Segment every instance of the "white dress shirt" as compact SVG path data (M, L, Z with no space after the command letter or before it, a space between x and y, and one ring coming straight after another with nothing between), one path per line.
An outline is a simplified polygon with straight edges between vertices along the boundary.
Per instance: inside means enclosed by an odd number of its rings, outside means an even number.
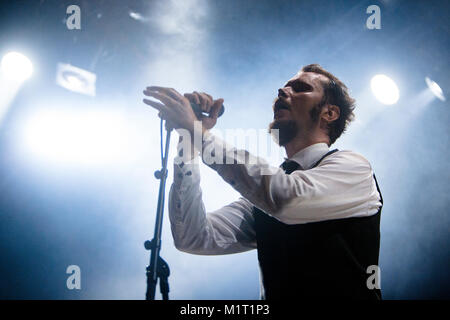
M289 175L280 168L270 166L264 159L254 157L246 151L236 152L235 148L227 146L221 164L213 163L203 160L210 167L217 171L222 178L242 195L240 199L212 212L206 212L202 198L198 161L187 161L178 156L174 160L174 181L170 189L169 202L169 214L175 245L179 250L190 253L206 255L227 254L241 252L256 248L256 237L254 228L253 205L282 222L288 224L301 224L336 219L368 216L376 214L381 204L370 164L362 155L351 151L339 151L327 156L316 168L310 168L329 151L328 145L324 143L317 143L301 150L290 158L299 164L304 169L295 171ZM203 150L218 150L226 144L208 131L203 138ZM183 161L185 165L177 165Z

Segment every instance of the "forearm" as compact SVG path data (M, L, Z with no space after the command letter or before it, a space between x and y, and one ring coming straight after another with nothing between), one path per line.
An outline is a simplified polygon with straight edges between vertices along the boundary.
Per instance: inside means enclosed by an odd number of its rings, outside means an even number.
M278 183L281 178L284 184L292 179L279 168L271 166L264 159L256 157L245 150L239 150L223 141L207 131L202 142L202 159L204 163L214 170L229 184L245 198L264 211L271 214L275 214L280 208L286 196L291 196L291 192L292 188L274 188L273 185Z
M295 171L291 174L285 174L281 168L273 167L262 159L253 156L245 150L237 150L229 146L223 146L222 140L210 135L203 139L203 161L213 169L217 171L219 175L245 198L249 200L252 204L283 222L289 224L295 224L373 214L376 210L368 209L368 203L376 204L377 200L373 184L372 171L369 163L361 156L355 153L343 151L326 158L317 167L307 170ZM215 157L213 162L209 156L214 149ZM224 150L222 155L218 150Z
M189 162L187 157L176 156L174 167L174 181L171 187L169 197L169 214L175 246L180 250L188 253L209 255L235 253L252 249L256 246L252 224L251 205L243 199L210 213L206 213L202 197L202 191L200 187L200 181L199 166L195 158Z
M202 198L202 193L200 187L200 178L198 164L192 163L184 164L187 158L175 157L179 160L179 164L174 164L174 181L170 189L169 196L169 215L172 233L175 245L179 250L189 252L202 254L196 251L201 248L200 242L205 242L208 234L204 232L207 228L206 214Z

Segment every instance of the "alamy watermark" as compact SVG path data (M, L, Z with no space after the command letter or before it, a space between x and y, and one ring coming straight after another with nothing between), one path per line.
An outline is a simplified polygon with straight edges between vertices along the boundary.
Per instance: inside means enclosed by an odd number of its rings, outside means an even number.
M366 273L370 275L367 280L366 282L367 288L371 290L376 289L381 289L381 271L379 266L377 265L371 265L366 269Z
M66 20L66 25L69 30L71 30L75 29L80 30L81 28L81 10L79 6L77 5L71 5L67 7L66 12L69 15Z
M368 14L372 14L367 18L366 23L366 25L367 29L371 30L376 29L381 29L381 11L379 6L375 5L369 5L371 6L367 7L366 12Z
M69 290L81 290L81 270L79 266L75 265L69 265L66 270L66 273L71 275L67 278L66 283L66 285Z
M190 131L183 129L176 129L181 138L177 152L180 157L174 159L175 164L180 164L195 153L200 154L204 163L208 165L238 164L253 165L259 165L263 175L275 174L274 168L270 166L266 159L277 161L283 161L284 151L274 143L270 143L271 139L277 141L279 133L279 129L273 129L269 135L267 129L227 129L221 130L215 129L213 134L206 133L204 136L201 132L201 121L196 121L194 125L195 129L193 138ZM198 157L194 157L192 161L198 164ZM241 147L239 149L234 146L236 145Z

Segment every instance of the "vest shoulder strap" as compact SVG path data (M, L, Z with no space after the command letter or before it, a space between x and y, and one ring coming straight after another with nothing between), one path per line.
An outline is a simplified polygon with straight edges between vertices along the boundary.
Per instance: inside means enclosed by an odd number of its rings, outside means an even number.
M319 159L311 168L313 168L319 165L322 160L328 156L340 150L336 149L333 149L335 150L332 150L328 152Z

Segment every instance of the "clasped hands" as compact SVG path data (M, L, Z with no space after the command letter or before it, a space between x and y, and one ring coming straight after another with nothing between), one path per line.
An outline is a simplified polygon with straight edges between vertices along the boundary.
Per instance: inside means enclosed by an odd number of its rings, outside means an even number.
M142 101L159 111L158 116L166 121L166 126L177 129L187 129L192 135L194 132L194 127L195 121L202 121L202 133L212 128L216 123L219 112L224 100L220 99L215 100L209 95L205 93L199 93L195 91L192 93L186 93L182 95L174 89L170 88L155 86L149 86L143 91L144 95L157 99L161 102L145 99ZM208 116L204 116L199 120L190 106L192 102L200 106L202 111L208 113Z

